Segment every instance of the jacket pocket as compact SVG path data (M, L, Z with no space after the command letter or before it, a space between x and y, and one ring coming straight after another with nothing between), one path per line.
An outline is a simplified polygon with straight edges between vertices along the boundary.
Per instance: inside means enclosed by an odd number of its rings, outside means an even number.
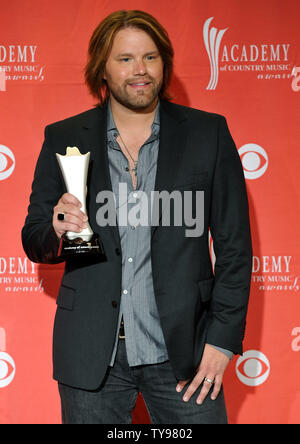
M206 303L210 301L212 297L212 293L214 281L214 277L212 277L212 278L204 280L198 281L198 284L200 292L200 298L203 303Z
M76 290L73 288L68 287L64 285L61 285L56 303L57 303L58 307L69 310L73 310L74 306L75 296Z

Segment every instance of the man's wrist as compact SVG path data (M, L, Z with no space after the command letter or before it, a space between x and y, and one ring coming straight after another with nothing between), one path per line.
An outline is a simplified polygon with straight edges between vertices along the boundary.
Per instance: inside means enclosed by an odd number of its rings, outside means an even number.
M231 360L232 360L233 356L233 352L229 350L222 348L212 344L207 344L219 351L223 353Z

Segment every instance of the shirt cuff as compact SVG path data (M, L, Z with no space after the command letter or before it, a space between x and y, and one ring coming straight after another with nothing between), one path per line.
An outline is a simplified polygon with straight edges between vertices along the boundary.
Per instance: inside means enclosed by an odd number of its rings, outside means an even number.
M231 360L232 360L233 354L234 353L226 349L210 344L209 345L219 351L223 353Z

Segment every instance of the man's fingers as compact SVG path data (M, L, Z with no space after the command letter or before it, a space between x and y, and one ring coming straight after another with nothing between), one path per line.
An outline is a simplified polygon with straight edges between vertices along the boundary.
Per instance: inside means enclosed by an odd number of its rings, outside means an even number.
M60 199L57 204L54 208L53 217L53 226L56 233L60 239L61 235L67 231L78 232L82 231L87 226L86 222L88 219L85 213L80 210L82 206L80 202L76 197L69 193L65 193ZM64 220L58 220L58 216L59 212L64 214Z
M202 388L198 397L196 401L197 403L197 404L201 405L212 388L213 385L209 382L204 379ZM214 376L207 376L208 379L212 381L214 380Z
M216 375L215 382L213 387L213 391L211 395L211 399L214 400L216 399L220 392L222 385L222 378L218 375L217 377Z
M193 379L184 395L183 400L186 402L188 402L191 397L201 384L204 378L204 375L199 372Z
M72 229L72 227L77 227L81 230L84 228L86 228L86 224L81 217L75 216L69 213L65 213L64 221L59 221L67 231L77 231Z
M86 221L87 217L85 213L80 210L78 206L76 206L73 204L59 204L55 207L54 211L56 215L59 213L64 213L65 215L65 221L66 219L66 215L68 215L69 221L72 221L69 216L74 216L78 218L82 221Z
M59 202L63 204L72 204L80 208L82 207L82 205L80 201L73 195L70 193L66 193L64 194L63 194Z
M184 381L179 381L177 385L176 390L177 392L181 392L182 390L185 386L190 380L191 379L188 379Z
M87 226L85 221L82 216L74 215L71 213L66 213L65 210L58 210L54 213L53 224L55 231L59 234L59 238L65 231L79 232L82 231ZM64 214L64 219L65 220L61 221L57 219L57 214L61 212L65 213Z
M63 228L64 232L68 231L77 232L81 232L84 227L78 226L77 224L73 224L69 222L68 223L64 223Z
M204 379L203 386L198 397L196 401L197 404L201 405L213 387L213 390L211 396L211 400L215 400L219 394L222 384L222 377L218 374L215 378L211 377L206 377L210 380L214 380L214 384L212 384Z
M211 397L212 400L215 400L219 394L222 386L222 376L218 375L215 377L212 375L204 376L204 374L198 373L194 378L190 384L184 395L183 400L187 403L202 383L202 387L199 395L196 400L197 404L201 405L211 390L212 390ZM188 382L189 380L185 381L179 381L176 389L179 393ZM214 384L204 379L206 378L211 381L214 381Z
M197 372L186 391L183 397L184 401L188 402L198 388L202 385L196 402L201 405L210 391L212 400L216 399L221 389L223 377L223 375L229 362L229 358L222 352L207 344L206 344L201 362L198 368ZM179 388L183 382L183 387L188 381L179 381Z

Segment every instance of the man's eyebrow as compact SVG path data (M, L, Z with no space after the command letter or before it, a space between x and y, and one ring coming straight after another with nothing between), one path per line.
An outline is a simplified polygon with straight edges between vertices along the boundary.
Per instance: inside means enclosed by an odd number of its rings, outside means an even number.
M152 51L151 51L145 54L146 55L157 55L155 54L159 55L159 51L158 50L154 50Z
M131 53L121 53L117 54L117 57L131 57L134 55ZM152 50L154 51L150 51L144 54L144 56L153 55L159 54L159 51L157 50Z
M132 54L128 53L120 53L116 55L118 56L116 57L124 57L127 56L125 57L132 56Z

